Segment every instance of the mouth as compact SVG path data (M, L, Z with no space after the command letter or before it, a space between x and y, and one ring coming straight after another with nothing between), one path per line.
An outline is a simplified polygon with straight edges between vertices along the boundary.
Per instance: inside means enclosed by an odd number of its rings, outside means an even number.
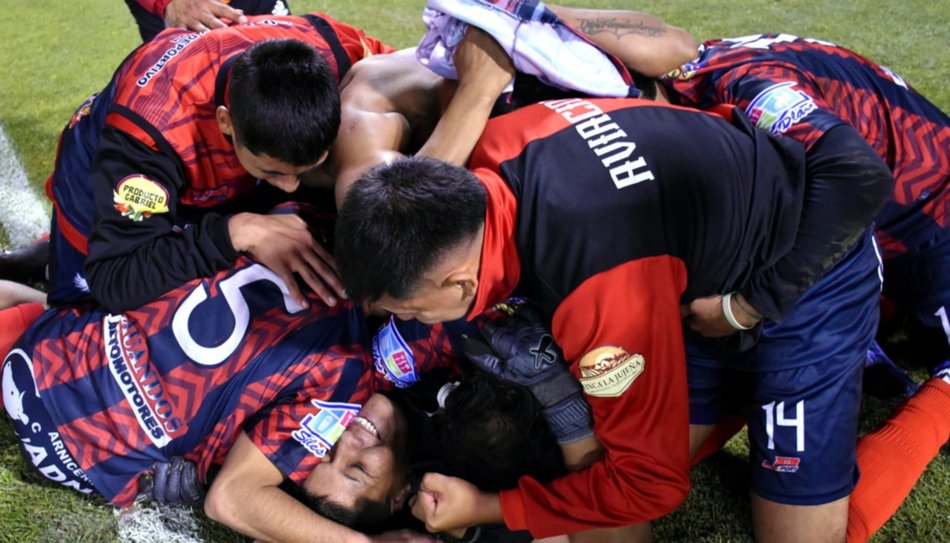
M357 425L371 434L377 439L380 439L380 435L378 430L375 424L362 416L357 415L353 420L351 424L355 424Z

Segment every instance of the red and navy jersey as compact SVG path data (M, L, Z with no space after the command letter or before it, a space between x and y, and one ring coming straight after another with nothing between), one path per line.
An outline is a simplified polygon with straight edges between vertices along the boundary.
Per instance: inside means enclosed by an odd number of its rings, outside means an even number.
M488 202L478 293L470 315L476 315L515 291L539 303L551 318L553 334L582 385L593 412L595 433L610 453L588 469L544 484L526 476L515 489L500 493L506 525L541 537L612 525L627 525L658 518L676 508L688 492L688 405L680 303L746 284L786 254L794 239L802 208L804 148L794 142L781 142L752 127L741 116L732 122L714 114L631 99L566 99L540 103L490 121L468 165L488 189Z
M258 181L241 166L231 141L223 134L216 121L215 108L226 104L228 74L235 58L256 43L271 39L296 39L313 45L340 79L354 61L392 49L355 28L317 13L303 16L249 16L249 22L202 33L170 28L134 51L117 70L110 85L97 97L90 119L104 118L99 126L84 128L98 136L95 159L87 174L55 177L49 190L63 218L89 241L78 239L72 243L88 254L88 281L97 301L117 312L145 303L156 295L196 277L209 276L231 264L238 255L230 243L226 214L250 209L246 208ZM163 262L170 269L156 274L155 262ZM92 197L76 198L75 192L91 192Z
M845 122L858 131L890 168L896 180L894 197L877 218L878 234L887 259L928 243L939 229L948 227L950 204L946 194L950 176L950 118L890 70L832 43L780 34L707 41L701 46L699 58L670 73L661 80L672 102L705 109L721 104L733 104L744 110L759 127L801 141L810 147L833 127Z
M347 303L329 309L313 294L308 309L297 306L276 274L242 257L236 267L207 279L195 280L138 309L114 316L104 311L51 310L29 329L19 343L33 360L38 391L68 448L99 492L118 506L129 505L135 497L137 476L156 462L178 454L196 463L202 476L212 464L220 464L242 429L290 479L300 483L321 459L319 433L309 431L308 417L341 418L354 414L375 387L368 347L368 335L360 312Z

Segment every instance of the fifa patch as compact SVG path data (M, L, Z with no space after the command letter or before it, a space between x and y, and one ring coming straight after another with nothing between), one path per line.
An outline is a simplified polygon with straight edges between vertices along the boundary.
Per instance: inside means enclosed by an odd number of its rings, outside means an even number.
M592 350L582 357L579 363L581 377L580 382L584 390L588 395L602 397L614 397L622 395L643 371L645 363L644 357L639 354L630 355L623 348L615 346L603 346Z
M405 388L419 381L419 377L416 370L414 356L408 345L399 332L394 317L390 317L389 322L382 326L373 339L372 350L376 371L386 379L399 388Z
M800 458L792 457L776 456L773 462L771 463L764 459L761 465L764 468L781 473L794 473L798 471L800 466Z
M290 435L312 454L319 458L323 458L357 415L361 406L356 404L337 402L327 402L319 400L310 400L317 409L316 413L308 414L302 421L299 429L293 431Z
M747 107L746 112L752 123L774 135L782 134L792 126L817 108L812 97L801 91L794 89L795 82L784 82L769 87L757 95Z
M169 194L163 186L141 174L135 174L121 180L113 194L114 208L123 216L137 222L150 217L155 214L165 213L169 211L168 206Z

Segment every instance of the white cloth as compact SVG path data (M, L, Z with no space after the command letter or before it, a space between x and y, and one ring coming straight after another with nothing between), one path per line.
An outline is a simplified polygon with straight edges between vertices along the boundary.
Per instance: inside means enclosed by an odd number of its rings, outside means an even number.
M429 0L422 16L428 30L418 45L416 54L419 61L440 76L450 79L458 78L452 58L469 25L479 27L494 37L511 58L517 71L535 76L546 84L565 90L578 91L592 96L611 97L638 96L628 71L615 59L587 40L562 21L540 1L520 0Z

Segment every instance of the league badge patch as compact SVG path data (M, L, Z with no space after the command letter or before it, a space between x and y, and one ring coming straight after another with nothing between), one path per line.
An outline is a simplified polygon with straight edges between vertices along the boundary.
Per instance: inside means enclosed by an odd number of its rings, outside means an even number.
M622 395L643 371L645 363L644 357L639 354L630 355L623 348L615 346L602 346L589 352L581 358L579 365L581 374L580 382L584 390L588 395L602 397L614 397Z
M415 383L419 380L415 365L415 358L410 348L399 332L394 317L390 317L389 322L382 326L373 339L372 349L376 371L399 388L405 388Z
M113 196L114 207L123 216L137 222L156 214L167 213L169 195L163 186L141 174L136 174L125 178L119 182Z
M817 108L817 106L809 95L801 91L794 89L795 82L784 82L769 87L757 95L746 109L746 113L751 121L757 126L775 135L783 134L788 129Z
M68 123L68 128L71 129L83 118L90 114L92 105L99 93L95 93L86 99L75 112Z
M299 428L291 433L292 437L306 448L310 453L319 458L323 458L357 415L361 406L356 404L337 402L327 402L319 400L310 400L317 409L316 413L308 414L302 421Z

